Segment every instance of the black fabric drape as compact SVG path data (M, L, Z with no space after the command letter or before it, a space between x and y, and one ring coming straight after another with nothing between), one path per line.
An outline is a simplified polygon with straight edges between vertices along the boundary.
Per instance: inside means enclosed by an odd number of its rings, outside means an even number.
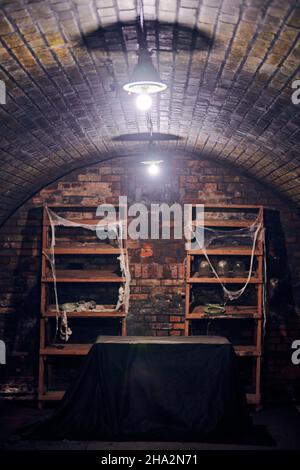
M101 337L88 354L77 379L69 389L59 407L50 417L30 427L26 435L40 439L108 440L198 440L212 436L238 433L250 423L245 397L241 388L236 357L232 346L226 339L214 338L204 341L203 337L183 338L176 340L166 340L143 338L114 338Z

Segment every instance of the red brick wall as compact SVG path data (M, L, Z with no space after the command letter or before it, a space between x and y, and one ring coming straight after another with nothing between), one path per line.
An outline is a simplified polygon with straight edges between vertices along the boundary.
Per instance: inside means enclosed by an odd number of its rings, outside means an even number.
M127 195L129 202L160 203L184 202L196 198L208 203L249 204L260 204L280 210L282 224L285 234L292 281L296 289L300 281L300 251L298 245L300 230L300 216L295 209L263 186L230 168L212 162L176 157L172 162L163 164L161 176L153 178L147 175L145 167L135 160L122 158L89 167L72 173L44 189L14 214L0 230L1 257L0 314L0 338L7 339L8 357L8 366L0 366L2 392L9 394L30 395L36 385L37 367L39 299L39 280L41 237L41 212L39 207L45 203L52 204L72 203L83 204L106 202L117 203L119 195ZM180 241L150 240L153 252L152 257L143 257L141 249L150 242L129 242L132 280L131 309L127 328L132 334L167 335L181 335L183 326L184 258L184 243ZM269 318L266 341L266 358L264 368L264 386L267 399L290 398L297 393L296 381L299 376L299 367L292 365L290 359L291 353L290 346L293 339L300 339L300 324L298 316L294 317Z

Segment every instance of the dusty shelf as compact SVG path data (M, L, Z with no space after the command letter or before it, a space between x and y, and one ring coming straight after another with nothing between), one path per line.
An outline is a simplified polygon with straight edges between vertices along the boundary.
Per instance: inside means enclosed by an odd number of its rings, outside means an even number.
M225 307L226 311L224 313L216 314L209 314L204 312L205 306L196 306L193 310L186 314L186 319L212 319L210 318L218 319L216 318L223 319L236 319L253 318L258 319L260 318L258 314L256 306L229 306Z
M247 278L231 277L219 277L219 279L215 277L191 277L187 279L188 284L189 283L202 283L206 284L211 283L220 283L220 281L225 284L244 284L247 282ZM261 284L262 280L258 278L252 277L251 277L249 281L249 283L254 284Z
M76 283L84 282L99 283L111 283L115 282L120 283L125 282L125 278L114 273L109 271L99 270L62 270L56 269L56 282ZM42 278L42 282L46 283L50 283L54 282L53 277L47 275Z
M75 254L82 255L95 255L99 254L108 255L119 255L122 251L119 249L111 246L95 245L84 246L79 244L77 246L76 244L71 246L56 246L54 250L54 255L77 255ZM52 254L52 250L49 248L44 251L48 256Z
M252 254L252 247L239 247L221 246L223 247L210 248L206 248L205 253L208 255L216 255L229 256L233 255L238 256L251 256ZM188 251L187 249L187 254L194 255L202 255L203 257L204 253L204 250L200 249L189 249ZM256 249L254 252L255 257L256 256L260 256L264 255L260 251Z

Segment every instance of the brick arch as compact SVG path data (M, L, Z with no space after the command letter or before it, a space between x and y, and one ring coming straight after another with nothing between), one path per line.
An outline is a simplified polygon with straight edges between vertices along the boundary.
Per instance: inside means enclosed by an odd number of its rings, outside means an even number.
M131 164L134 160L138 164L143 160L147 146L143 144L141 145L135 145L136 149L129 154L123 152L113 156L106 155L101 158L88 158L84 163L80 162L75 166L71 165L67 168L60 168L60 171L51 175L47 179L35 182L28 193L24 199L19 198L19 200L15 207L13 207L11 211L6 213L0 223L0 227L13 213L21 207L29 200L37 194L52 185L71 176L73 172L77 173L82 170L87 170L95 166L112 162L116 160L122 162L122 158ZM172 166L172 160L180 158L184 160L200 160L211 164L218 168L227 170L236 175L237 179L241 179L250 182L254 185L261 186L274 193L274 197L278 197L283 202L293 206L297 209L298 207L281 189L263 179L258 178L250 172L236 164L217 158L210 154L206 155L202 153L182 151L174 151L157 147L159 158L162 158L169 168Z
M298 64L299 8L295 0L282 2L262 0L261 4L239 1L214 2L182 0L171 2L157 1L145 4L148 46L154 48L153 59L169 89L155 101L152 114L155 130L180 136L182 140L161 144L171 152L179 151L190 152L233 164L270 186L296 204L300 202L299 108L291 102L292 83L297 77ZM27 4L19 0L13 3L4 2L2 6L0 51L1 55L0 77L7 84L7 103L0 106L0 136L1 186L0 219L4 219L37 190L65 173L85 164L119 155L130 154L143 148L135 142L118 143L112 139L123 133L147 132L146 118L135 111L131 98L120 90L136 61L136 2L132 0L104 1L90 0L81 4L69 0L55 3L45 0Z

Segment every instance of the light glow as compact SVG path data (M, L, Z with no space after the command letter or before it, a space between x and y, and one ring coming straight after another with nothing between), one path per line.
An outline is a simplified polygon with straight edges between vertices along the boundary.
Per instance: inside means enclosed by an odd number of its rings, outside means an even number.
M148 160L146 161L142 161L141 163L148 166L147 167L148 173L152 176L158 175L160 171L160 164L163 163L163 160Z
M157 164L153 162L154 163L151 163L148 167L148 171L150 175L154 176L158 174L159 172L159 168Z
M144 111L148 111L151 107L152 103L152 99L150 95L146 93L142 93L138 95L136 99L136 105L139 110Z

